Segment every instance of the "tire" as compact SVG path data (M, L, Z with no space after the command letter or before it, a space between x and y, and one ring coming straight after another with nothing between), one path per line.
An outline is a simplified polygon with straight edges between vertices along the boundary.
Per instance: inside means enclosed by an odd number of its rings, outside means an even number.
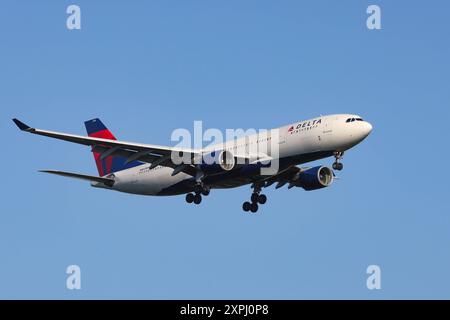
M265 204L267 200L267 196L263 194L262 194L260 195L259 195L258 199L258 203L263 204Z
M186 193L186 202L188 203L192 203L194 200L194 195L192 193L188 193L187 195Z
M250 206L250 210L252 213L256 213L258 210L258 205L255 201L253 204L252 202Z
M242 206L243 210L246 212L250 211L251 205L251 203L249 202L244 202Z
M256 193L252 193L251 198L251 202L253 203L257 203L258 201L259 195Z
M193 202L198 205L199 204L201 203L202 199L201 195L200 194L196 194L195 196L194 194L194 198Z
M343 170L343 164L342 163L338 163L338 169L336 169L340 171Z
M202 186L197 184L197 185L194 186L194 191L196 194L200 194L203 190Z
M201 193L202 195L207 196L210 194L210 189L208 188L204 188Z

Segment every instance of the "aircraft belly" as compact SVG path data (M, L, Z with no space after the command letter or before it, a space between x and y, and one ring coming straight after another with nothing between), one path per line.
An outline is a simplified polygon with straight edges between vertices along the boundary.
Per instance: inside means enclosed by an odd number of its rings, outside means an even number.
M253 179L247 178L233 178L235 179L231 179L218 182L212 184L211 187L217 189L224 189L237 187L248 184L253 182Z
M182 173L172 176L173 169L165 167L157 167L151 170L148 170L148 165L146 168L142 168L133 172L124 172L121 176L117 176L117 182L113 188L119 191L133 194L150 195L158 195L161 191L190 177L189 175Z

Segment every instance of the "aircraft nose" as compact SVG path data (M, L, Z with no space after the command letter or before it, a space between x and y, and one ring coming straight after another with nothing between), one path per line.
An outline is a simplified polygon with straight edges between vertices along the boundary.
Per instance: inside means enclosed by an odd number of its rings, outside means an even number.
M358 138L359 142L360 141L366 138L371 132L373 128L371 124L369 122L363 121L365 122L360 122L360 123L357 130L357 134L354 136Z
M369 122L360 120L356 122L350 122L353 124L349 126L349 130L348 143L346 144L346 148L348 148L348 146L352 147L358 144L366 138L372 132L373 128L373 127Z
M373 128L373 126L368 122L363 122L362 124L362 128L363 134L364 136L368 136L371 132Z

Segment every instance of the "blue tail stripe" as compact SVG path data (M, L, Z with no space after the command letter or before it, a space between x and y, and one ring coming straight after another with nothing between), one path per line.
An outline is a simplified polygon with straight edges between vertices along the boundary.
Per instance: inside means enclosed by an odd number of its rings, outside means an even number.
M102 131L107 129L100 119L96 118L85 122L85 124L88 135L97 132Z

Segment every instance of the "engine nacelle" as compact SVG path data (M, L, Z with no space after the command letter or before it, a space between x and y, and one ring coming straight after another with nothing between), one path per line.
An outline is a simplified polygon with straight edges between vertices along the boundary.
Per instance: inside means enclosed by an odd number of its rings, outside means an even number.
M334 176L333 171L329 167L323 166L318 166L316 167L310 168L300 172L293 183L295 186L300 187L308 191L313 190L324 188L329 186L332 184Z
M232 170L236 165L236 161L234 155L230 151L224 150L222 151L213 151L212 153L203 155L202 161L201 168L205 173L217 173Z

